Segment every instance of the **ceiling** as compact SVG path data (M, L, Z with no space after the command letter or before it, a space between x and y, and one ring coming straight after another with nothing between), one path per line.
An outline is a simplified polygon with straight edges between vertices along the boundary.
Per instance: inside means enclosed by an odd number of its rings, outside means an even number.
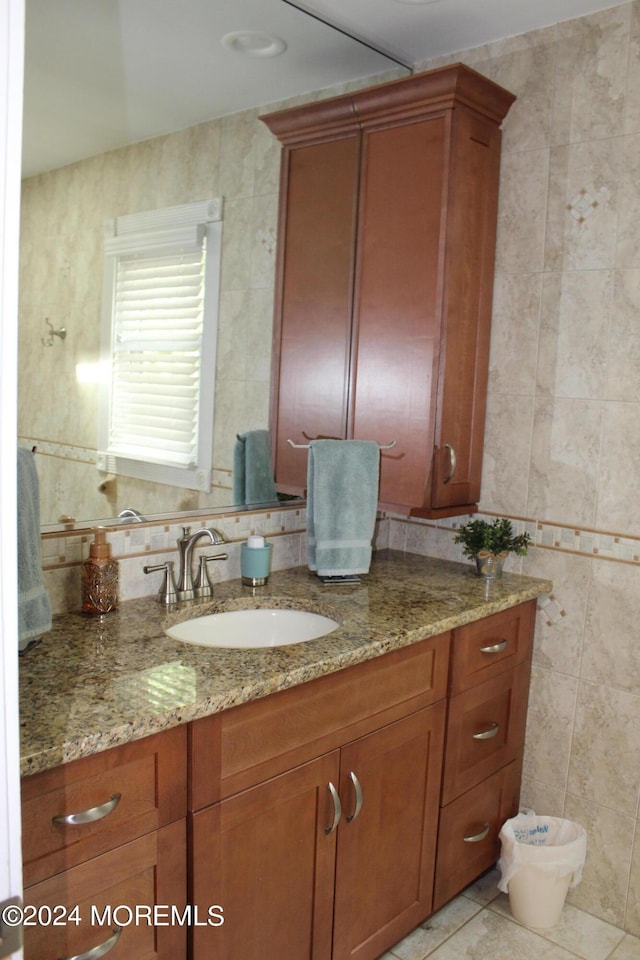
M113 149L242 110L379 73L401 63L409 69L434 57L452 53L616 5L609 0L26 0L25 92L24 101L23 174L29 176ZM287 48L277 56L265 56L278 43L245 34L268 35L283 41ZM239 53L237 47L257 45L254 55Z

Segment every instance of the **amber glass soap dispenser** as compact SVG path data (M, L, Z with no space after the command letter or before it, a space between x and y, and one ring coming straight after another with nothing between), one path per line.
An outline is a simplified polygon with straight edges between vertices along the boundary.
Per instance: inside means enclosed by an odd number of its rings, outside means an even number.
M106 540L104 527L97 527L94 532L94 539L90 546L89 557L83 563L81 576L82 610L86 615L100 616L108 613L117 609L118 593L118 563L111 555L110 545Z

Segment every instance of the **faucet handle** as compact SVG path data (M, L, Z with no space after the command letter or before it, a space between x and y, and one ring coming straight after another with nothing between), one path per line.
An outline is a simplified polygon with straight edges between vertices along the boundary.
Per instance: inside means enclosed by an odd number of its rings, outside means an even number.
M177 602L177 597L176 588L173 570L174 566L174 561L168 561L157 565L145 565L142 571L146 574L158 571L163 570L165 575L161 586L158 592L157 597L158 602L168 606Z
M200 598L205 597L213 596L213 588L208 573L207 566L208 562L215 560L225 560L229 558L227 553L208 556L201 556L200 559L198 572L194 586L194 590L195 596Z

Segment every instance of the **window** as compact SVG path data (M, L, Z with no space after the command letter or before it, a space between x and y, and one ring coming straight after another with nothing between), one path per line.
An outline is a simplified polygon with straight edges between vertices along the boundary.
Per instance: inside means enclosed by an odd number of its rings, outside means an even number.
M109 472L208 492L211 488L215 370L221 236L221 200L211 200L116 218L106 224L102 359L106 371L100 401L98 468Z

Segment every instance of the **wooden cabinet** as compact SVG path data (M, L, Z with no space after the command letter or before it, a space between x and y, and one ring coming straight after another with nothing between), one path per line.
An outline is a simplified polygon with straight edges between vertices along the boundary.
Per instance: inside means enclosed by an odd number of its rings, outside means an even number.
M272 412L276 482L283 492L303 494L306 484L306 456L286 443L325 437L372 439L396 445L381 454L380 505L420 516L456 515L474 509L480 493L500 152L500 124L514 98L511 94L465 66L459 64L262 118L283 144L279 225Z
M441 776L449 637L444 635L212 718L192 723L192 902L203 907L214 899L225 906L225 922L222 928L199 927L193 930L193 960L215 956L221 960L279 960L376 958L430 913L435 859L435 832ZM206 802L207 796L223 798L197 810L193 797ZM283 770L283 757L296 758L296 766Z
M442 787L434 902L435 911L497 861L500 852L499 831L505 820L518 812L535 610L534 600L455 630L452 639L450 691Z
M157 905L184 912L186 901L186 731L184 726L23 778L22 793L24 901L27 908L46 921L24 926L25 960L57 960L81 955L108 942L110 959L161 960L186 956L186 926L179 923L154 924L152 910ZM71 917L68 922L46 922L49 909L56 908L58 921Z

